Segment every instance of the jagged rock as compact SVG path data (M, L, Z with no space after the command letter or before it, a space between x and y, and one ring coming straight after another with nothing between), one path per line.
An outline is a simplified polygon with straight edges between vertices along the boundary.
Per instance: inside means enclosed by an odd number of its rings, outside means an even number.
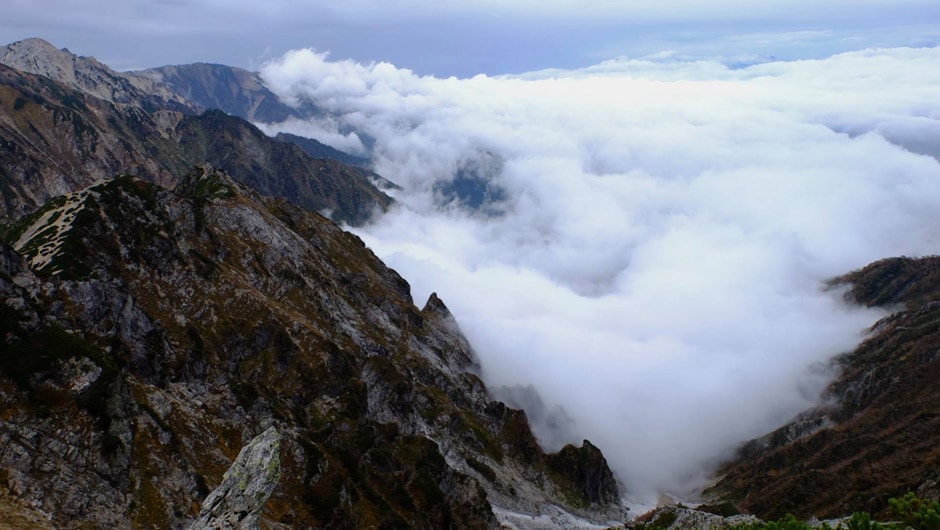
M739 514L724 516L697 509L690 508L680 505L659 508L650 513L643 515L629 526L633 528L647 528L663 530L719 530L734 526L756 524L762 522L756 516L747 514Z
M542 446L549 450L559 450L571 440L576 438L575 422L561 406L548 407L534 387L530 385L525 386L516 385L491 388L495 398L514 408L525 410L533 430Z
M921 498L931 500L935 502L940 502L940 471L935 470L929 473L927 477L922 484L919 485L916 491L916 495Z
M0 522L0 528L7 530L51 530L55 528L51 523L49 515L10 494L4 488L0 487Z
M10 277L14 276L22 272L25 268L25 264L21 256L10 246L0 241L0 272Z
M601 451L586 439L580 448L570 445L565 445L558 453L549 455L548 462L549 468L558 473L574 478L574 482L580 493L591 503L604 504L614 503L618 501L620 493L617 483Z
M254 530L259 528L259 517L261 509L277 485L281 475L280 458L281 436L273 426L250 441L240 452L234 463L223 475L222 482L204 501L197 520L190 526L190 530L219 530L223 529Z
M721 516L704 512L684 508L674 507L664 511L650 522L652 526L662 526L663 520L668 516L672 517L672 522L669 526L663 527L669 530L706 530L719 529L726 526L725 518Z

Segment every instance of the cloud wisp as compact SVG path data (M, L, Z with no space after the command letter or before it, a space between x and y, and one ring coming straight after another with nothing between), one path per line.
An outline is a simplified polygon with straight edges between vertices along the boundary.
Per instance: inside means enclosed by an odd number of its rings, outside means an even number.
M480 355L488 385L533 385L548 408L561 406L576 425L575 431L601 447L620 477L633 492L681 491L700 484L714 463L739 442L763 434L815 402L831 374L826 361L853 348L879 313L844 306L839 293L823 291L825 280L886 256L936 253L940 242L940 99L940 48L855 51L822 60L768 63L735 70L710 61L685 61L664 56L649 60L619 60L576 71L553 70L512 77L437 78L420 76L386 63L362 65L303 50L288 53L261 70L265 80L286 100L309 98L332 114L334 121L307 124L324 138L357 129L372 139L377 172L401 185L398 208L359 232L369 245L411 283L418 303L435 290L451 308ZM452 190L469 182L476 187L474 209Z

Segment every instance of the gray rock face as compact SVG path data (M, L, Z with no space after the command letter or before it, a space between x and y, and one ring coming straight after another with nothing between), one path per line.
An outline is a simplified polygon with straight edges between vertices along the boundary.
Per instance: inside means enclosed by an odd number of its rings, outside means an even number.
M190 530L228 529L251 530L259 528L259 515L262 507L278 484L281 472L280 459L281 436L273 426L252 440L242 449L232 466L225 472L221 484L205 500L197 520L191 525Z
M582 495L592 503L605 504L616 503L619 496L619 489L615 479L601 451L585 439L580 449L569 444L554 454L548 456L548 467L559 473L575 478L575 486Z

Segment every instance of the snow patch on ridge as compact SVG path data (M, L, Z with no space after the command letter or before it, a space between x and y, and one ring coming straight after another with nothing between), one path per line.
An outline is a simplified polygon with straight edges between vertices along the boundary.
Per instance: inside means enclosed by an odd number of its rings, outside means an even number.
M41 270L49 266L53 259L61 253L61 247L79 212L92 192L87 189L65 195L63 204L57 208L52 208L45 212L31 225L26 229L13 246L15 250L28 258L31 268L36 271ZM48 271L53 275L59 274L61 270L55 270Z

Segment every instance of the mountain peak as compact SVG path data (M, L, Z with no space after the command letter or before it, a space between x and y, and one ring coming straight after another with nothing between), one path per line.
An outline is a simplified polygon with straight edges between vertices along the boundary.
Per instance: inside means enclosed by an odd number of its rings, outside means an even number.
M25 72L43 76L75 88L91 96L111 102L139 106L149 111L161 109L180 110L195 114L196 109L191 103L150 79L131 76L117 72L92 57L77 56L66 49L58 49L52 44L40 38L28 38L0 48L0 64Z
M436 292L432 292L421 312L431 315L438 315L445 318L450 318L451 314L449 310L443 302L438 296Z
M35 37L29 37L12 43L5 47L20 50L24 48L33 49L42 49L51 52L56 52L61 51L49 42L41 38Z

